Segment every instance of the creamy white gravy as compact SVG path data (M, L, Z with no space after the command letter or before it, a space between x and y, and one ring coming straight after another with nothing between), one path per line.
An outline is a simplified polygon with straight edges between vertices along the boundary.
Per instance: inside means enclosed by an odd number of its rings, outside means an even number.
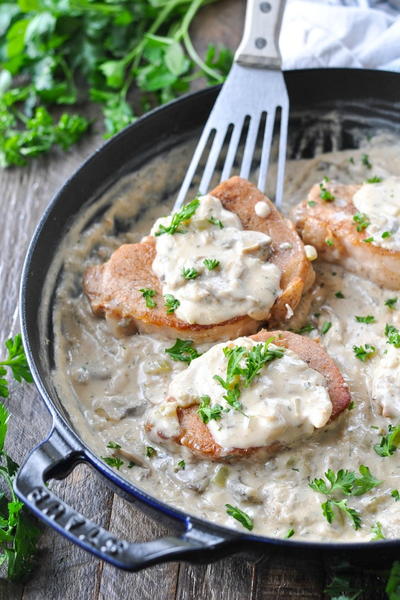
M112 336L105 321L94 317L81 290L82 272L87 265L103 262L120 243L139 241L157 217L169 212L160 200L169 195L172 204L174 190L183 176L186 158L192 151L185 146L151 163L139 173L120 182L100 203L86 212L67 236L60 255L64 262L64 276L58 287L54 318L56 365L53 380L78 432L99 456L111 455L113 450L105 448L110 440L121 444L125 459L120 471L123 476L156 497L193 515L242 531L242 525L226 514L224 506L229 503L241 508L254 519L254 533L282 537L292 528L295 532L293 539L332 541L367 541L372 538L371 527L379 520L386 538L400 537L400 506L390 494L393 489L400 489L399 451L383 459L372 450L391 423L397 425L399 392L396 377L389 377L391 356L397 362L400 350L389 348L384 332L386 322L400 328L400 300L391 311L384 303L389 298L400 297L400 293L383 289L338 267L316 261L317 282L313 291L302 303L288 326L298 330L306 321L316 328L307 335L319 338L342 372L352 394L354 406L333 423L322 428L265 463L244 459L223 464L195 458L189 450L174 444L160 445L150 441L144 429L149 409L163 402L172 377L184 370L186 365L171 360L164 350L172 344L148 335L135 335L118 339ZM314 159L291 162L287 166L286 201L284 211L287 215L291 206L304 198L311 186L325 175L342 183L361 183L371 176L361 160L362 153L368 153L374 172L384 177L400 174L400 154L398 140L391 138L377 138L363 144L360 150L326 154ZM348 498L349 505L360 512L363 526L356 532L348 519L338 516L330 526L323 516L320 507L325 498L308 487L310 479L321 477L328 468L357 470L365 464L382 483L362 496ZM367 344L377 347L374 356L364 363L355 357L353 347ZM99 209L111 202L112 206L82 234L83 223L90 221ZM374 315L376 323L357 323L355 315ZM151 459L145 455L149 444L158 452ZM325 336L319 333L327 320L332 324ZM140 465L130 468L128 456ZM203 353L208 347L204 345L197 348ZM392 416L382 416L382 408Z
M211 407L218 406L222 408L219 420L212 419L206 424L213 438L224 450L268 446L275 442L290 443L297 439L311 434L315 428L324 427L331 416L332 406L327 389L325 378L289 349L283 349L282 356L267 363L249 386L242 388L240 398L241 409L237 410L230 407L224 399L226 391L215 378L215 375L225 380L227 376L228 358L224 352L226 348L243 348L249 350L256 346L265 346L248 338L242 337L233 342L217 344L201 356L193 360L188 368L172 378L168 391L168 397L175 401L163 402L149 417L156 431L168 436L172 430L176 436L179 432L179 423L176 412L170 405L185 407L200 403L202 397L208 396ZM267 347L272 350L280 350L271 342ZM245 367L246 359L245 355L240 362L241 368ZM168 413L170 422L165 421ZM161 411L161 419L157 418Z
M185 322L205 325L219 323L240 316L248 315L258 320L266 319L274 302L280 293L280 269L274 264L266 261L270 252L271 237L263 233L243 229L239 218L233 213L224 209L219 199L208 194L199 198L199 205L190 220L179 227L181 232L160 234L160 226L168 227L171 223L171 216L158 219L150 231L156 240L156 255L152 268L162 285L162 291L164 295L170 294L180 302L175 312L176 316ZM215 268L208 268L207 263L210 259L219 262Z
M373 238L371 244L392 250L400 251L400 177L387 177L375 183L365 183L355 194L353 198L353 202L358 211L366 216L366 220L369 224L365 230L368 237Z

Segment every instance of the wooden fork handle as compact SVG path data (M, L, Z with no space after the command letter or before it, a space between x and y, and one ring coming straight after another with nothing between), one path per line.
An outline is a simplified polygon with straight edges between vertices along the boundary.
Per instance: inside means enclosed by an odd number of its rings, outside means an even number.
M282 20L285 4L285 0L270 0L266 1L258 0L247 0L246 16L243 37L239 46L235 54L235 62L246 66L277 69L281 69L281 57L278 43Z

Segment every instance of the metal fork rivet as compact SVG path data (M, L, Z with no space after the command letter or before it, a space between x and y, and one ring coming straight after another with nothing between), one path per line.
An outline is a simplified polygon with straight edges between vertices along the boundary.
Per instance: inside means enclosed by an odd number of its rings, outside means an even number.
M256 38L255 42L255 46L259 49L260 49L264 48L267 44L267 40L264 38L258 37L260 38Z
M260 10L264 13L268 13L271 9L271 4L268 2L261 2L259 6Z

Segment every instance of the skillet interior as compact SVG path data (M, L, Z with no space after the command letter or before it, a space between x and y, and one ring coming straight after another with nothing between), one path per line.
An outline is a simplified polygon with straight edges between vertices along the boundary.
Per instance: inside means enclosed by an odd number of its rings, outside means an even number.
M52 339L50 308L58 267L52 266L52 259L62 237L83 204L90 206L121 176L139 170L155 155L161 156L172 148L196 137L198 128L205 120L216 94L216 90L206 90L153 113L109 142L100 152L93 156L63 188L44 217L32 248L25 290L27 301L23 307L29 350L33 355L37 371L44 389L51 399L51 408L71 427L69 416L54 388L50 373L53 362L52 345L44 342ZM400 130L400 106L395 104L397 90L400 89L400 76L386 73L342 70L316 70L287 73L287 79L292 106L289 152L290 158L310 158L316 153L357 147L359 136L378 129ZM48 276L53 282L46 297L41 301L41 293ZM333 110L339 117L332 120Z

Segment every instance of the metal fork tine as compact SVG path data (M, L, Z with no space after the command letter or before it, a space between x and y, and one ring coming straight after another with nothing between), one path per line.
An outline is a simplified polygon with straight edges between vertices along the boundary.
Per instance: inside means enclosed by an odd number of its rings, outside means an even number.
M284 176L286 156L288 125L288 105L282 106L281 115L279 144L278 163L277 174L276 191L275 202L278 209L282 209L282 204L284 181Z
M207 193L212 178L214 174L217 161L220 155L224 140L226 136L227 131L228 130L224 128L223 130L219 129L216 132L203 174L199 187L199 193Z
M233 165L239 143L243 125L245 118L244 118L242 123L234 126L228 148L220 180L223 181L229 178Z
M179 209L183 204L197 168L205 147L207 143L213 128L208 128L206 127L203 131L186 174L176 199L173 209L174 211Z
M240 176L244 178L244 179L248 179L249 177L255 147L261 114L256 116L254 115L251 117L248 130L243 157L240 172Z
M260 167L259 170L258 187L260 191L265 192L267 176L269 165L270 152L271 148L274 127L275 119L275 109L267 113L261 155Z

